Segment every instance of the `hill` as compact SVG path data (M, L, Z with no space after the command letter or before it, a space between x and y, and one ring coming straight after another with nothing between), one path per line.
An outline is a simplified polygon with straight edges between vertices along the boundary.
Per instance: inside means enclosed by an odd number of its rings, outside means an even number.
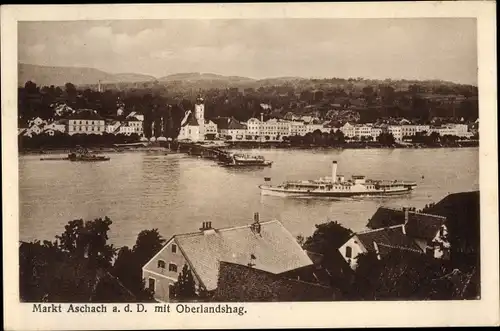
M132 73L114 74L109 73L93 68L77 67L44 66L18 63L18 85L23 86L26 82L30 80L41 86L45 85L48 86L52 85L61 86L68 82L78 85L97 84L98 80L104 83L133 82L152 81L156 77L145 75Z

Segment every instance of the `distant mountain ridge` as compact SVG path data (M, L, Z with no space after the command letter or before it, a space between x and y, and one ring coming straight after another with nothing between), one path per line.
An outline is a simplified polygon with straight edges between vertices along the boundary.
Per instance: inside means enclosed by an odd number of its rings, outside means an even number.
M49 85L62 86L69 82L78 85L82 85L97 84L100 80L102 83L137 82L143 82L152 81L157 78L149 75L130 73L111 74L97 69L84 67L70 67L44 66L18 63L18 85L22 86L28 81L32 81L39 85L51 86Z
M239 76L228 76L211 73L190 72L186 73L177 73L164 76L157 78L151 75L132 73L122 73L114 74L105 72L94 68L82 67L45 66L20 63L18 65L18 86L23 86L26 82L31 80L40 86L62 86L69 82L75 85L96 85L100 80L102 84L158 82L167 85L172 84L193 85L198 88L203 88L250 87L257 88L261 86L280 85L289 83L310 85L312 78L296 77L288 76L257 79ZM443 83L455 85L456 83L440 81L435 81L435 83ZM408 83L414 80L407 80ZM433 82L430 79L426 82ZM383 81L374 79L374 81Z

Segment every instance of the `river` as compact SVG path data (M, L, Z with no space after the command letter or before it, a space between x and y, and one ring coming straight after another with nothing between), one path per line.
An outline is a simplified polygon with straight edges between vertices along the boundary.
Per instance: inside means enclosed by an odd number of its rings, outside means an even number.
M234 169L219 167L214 161L177 154L166 154L155 152L136 152L109 154L111 160L107 162L85 163L62 161L41 161L39 155L19 155L20 240L53 240L55 235L62 233L67 222L77 218L90 219L107 216L113 220L109 240L116 246L133 245L140 230L156 228L168 240L173 234L198 231L203 221L211 221L216 228L248 224L252 222L254 212L259 212L262 221L277 218L295 235L311 235L315 225L330 220L336 220L355 231L361 230L379 206L411 206L419 209L432 202L437 202L450 193L479 189L479 148L460 148L456 149L417 149L277 150L270 149L246 150L245 153L258 153L275 162L272 167L260 169ZM332 159L338 161L338 173L348 176L362 174L374 179L400 179L416 181L418 185L412 193L394 197L367 197L334 199L286 198L260 195L258 185L264 182L264 177L271 177L273 183L294 179L312 179L330 175Z

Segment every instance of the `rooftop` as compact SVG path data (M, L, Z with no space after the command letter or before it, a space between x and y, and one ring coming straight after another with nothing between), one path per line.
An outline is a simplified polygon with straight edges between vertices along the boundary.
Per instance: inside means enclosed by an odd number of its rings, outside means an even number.
M207 232L202 231L188 234L174 235L175 240L197 276L201 279L207 290L214 290L217 286L217 278L219 263L223 261L244 265L251 263L254 268L276 274L311 265L312 261L302 249L293 236L278 220L260 223L260 233L253 232L251 225L211 230Z
M403 233L403 224L394 226L361 232L356 234L357 237L365 247L369 251L375 251L374 243L390 246L401 247L408 249L416 250L421 251L418 245L409 237Z
M220 263L217 292L216 290L214 301L232 302L262 302L277 301L281 302L292 301L330 301L336 298L336 293L332 288L316 284L288 278L244 265L225 262Z

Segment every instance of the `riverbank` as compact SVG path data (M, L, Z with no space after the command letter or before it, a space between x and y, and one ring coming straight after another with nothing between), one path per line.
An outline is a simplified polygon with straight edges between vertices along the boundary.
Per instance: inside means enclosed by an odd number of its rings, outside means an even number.
M375 142L371 143L346 143L341 145L333 146L315 145L311 144L307 145L296 145L288 143L276 143L272 142L266 143L244 142L227 142L220 148L239 149L290 149L294 150L315 149L332 149L336 150L351 149L426 149L449 148L470 148L479 146L479 141L465 141L449 144L440 144L440 143L429 145L408 143L402 144L395 144L388 146ZM155 143L147 146L122 146L118 147L114 146L87 146L92 151L98 153L146 152L150 151L165 152L171 152L169 145L160 145ZM47 148L22 148L18 151L20 155L35 154L60 154L69 153L75 147L59 148L61 147ZM175 141L171 147L176 150Z
M127 148L119 147L121 148L113 147L88 147L89 150L95 153L114 153L137 152L149 152L153 151L160 152L171 152L167 147L157 146L150 146L148 147L125 147ZM67 154L71 152L74 148L46 148L42 149L24 149L19 151L19 155L48 154Z

